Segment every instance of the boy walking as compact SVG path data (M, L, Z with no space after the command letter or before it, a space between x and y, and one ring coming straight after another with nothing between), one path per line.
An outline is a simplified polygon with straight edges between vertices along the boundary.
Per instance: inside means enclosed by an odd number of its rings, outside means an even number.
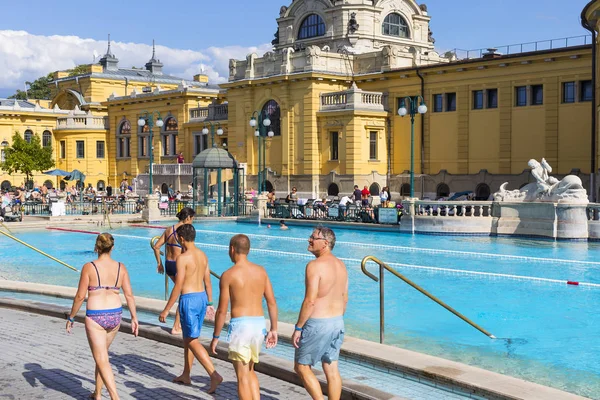
M198 340L206 312L208 307L212 307L212 289L207 257L204 252L197 248L194 243L196 235L195 228L190 224L180 226L177 230L177 236L183 250L182 254L177 257L176 262L177 274L175 280L175 284L165 308L159 317L160 322L165 323L170 310L178 297L181 323L184 341L184 373L174 381L190 385L191 381L190 375L193 361L192 352L210 376L210 387L207 393L214 393L223 379L216 371L207 351Z
M277 333L277 307L271 283L265 270L262 266L249 262L247 258L250 248L250 241L246 235L239 234L232 237L229 248L229 256L234 265L222 274L220 282L220 297L215 322L215 327L211 344L211 350L215 355L217 345L225 320L230 299L231 299L231 319L229 329L229 351L228 358L232 361L238 381L238 395L241 400L260 400L260 387L253 365L259 362L259 353L266 335L266 345L268 349L276 346L278 338ZM266 300L270 321L270 330L267 334L262 303L263 296Z

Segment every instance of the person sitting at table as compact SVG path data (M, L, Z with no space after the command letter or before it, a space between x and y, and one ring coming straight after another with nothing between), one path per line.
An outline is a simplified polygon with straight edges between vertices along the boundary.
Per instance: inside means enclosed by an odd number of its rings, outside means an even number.
M292 202L296 203L298 202L298 198L297 191L296 187L293 187L291 192L290 192L286 198L286 203L290 203Z
M268 204L273 205L275 204L276 197L274 188L267 194L267 200Z

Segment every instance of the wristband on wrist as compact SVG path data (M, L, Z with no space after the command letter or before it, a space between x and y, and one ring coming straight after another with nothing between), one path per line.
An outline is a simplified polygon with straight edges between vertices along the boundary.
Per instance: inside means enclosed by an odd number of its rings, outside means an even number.
M213 339L219 339L220 337L221 336L213 335Z
M299 331L299 332L303 331L303 328L301 327L297 327L299 326L295 325L295 331Z
M214 303L211 301L212 302L208 302L207 305L208 306L213 306Z
M67 320L72 323L76 322L75 321L74 318L68 317Z

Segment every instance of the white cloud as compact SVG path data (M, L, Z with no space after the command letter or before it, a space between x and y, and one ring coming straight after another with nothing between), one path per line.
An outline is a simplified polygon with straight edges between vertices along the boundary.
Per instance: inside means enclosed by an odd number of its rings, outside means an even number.
M24 31L0 30L0 89L9 89L24 88L24 81L31 81L50 72L72 68L77 65L91 63L95 53L101 55L106 53L106 42L74 36L48 36L34 35ZM163 72L187 79L200 72L202 65L211 82L218 83L226 81L228 76L228 62L230 58L244 59L251 51L261 55L272 47L267 43L256 47L229 46L225 47L210 47L202 51L178 49L157 45L156 55L164 65ZM149 44L113 42L111 46L112 53L119 59L119 66L129 68L133 66L141 67L151 58L152 48Z

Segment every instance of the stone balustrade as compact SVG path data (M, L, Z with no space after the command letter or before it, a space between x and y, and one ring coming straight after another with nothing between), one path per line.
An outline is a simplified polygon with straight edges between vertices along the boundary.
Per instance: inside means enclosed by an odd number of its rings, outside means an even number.
M228 104L227 103L223 104L210 105L205 107L201 107L190 109L190 122L215 121L224 121L228 120Z
M414 202L414 215L417 216L442 217L450 218L459 217L467 218L478 217L492 217L491 207L492 209L492 201L433 201L419 200Z
M65 117L61 117L57 119L57 130L83 129L94 130L104 130L109 129L108 121L108 117L87 115L83 115L77 116L70 115Z
M153 175L179 176L191 176L193 173L192 168L192 164L152 164L152 171Z
M369 92L358 89L354 83L351 88L347 90L339 92L324 93L320 95L321 102L320 111L353 110L386 111L387 110L387 95L381 92Z

